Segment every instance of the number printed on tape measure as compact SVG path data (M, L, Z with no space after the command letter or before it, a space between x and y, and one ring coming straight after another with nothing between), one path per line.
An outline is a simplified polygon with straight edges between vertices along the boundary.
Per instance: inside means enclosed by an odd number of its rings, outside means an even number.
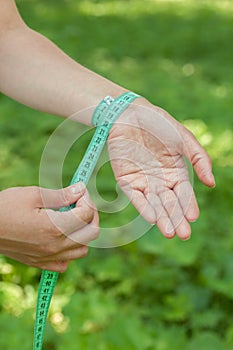
M105 100L101 102L100 107L94 114L93 124L97 126L96 130L80 164L71 181L71 185L81 181L87 184L106 141L110 129L112 124L116 119L127 107L133 100L139 96L131 92L127 92L116 99L109 97ZM35 327L34 328L34 343L33 350L42 350L44 332L48 310L58 275L58 273L45 270L42 273L39 290L37 303ZM74 207L74 205L67 207L61 208L60 211L67 211Z

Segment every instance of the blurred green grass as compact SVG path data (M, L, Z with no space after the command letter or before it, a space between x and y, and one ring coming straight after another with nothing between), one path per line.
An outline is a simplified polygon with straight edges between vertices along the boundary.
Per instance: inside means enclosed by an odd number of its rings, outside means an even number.
M212 157L217 187L213 190L205 189L194 176L194 188L197 194L201 212L198 222L192 225L193 231L192 240L184 243L177 240L166 241L155 227L140 239L121 248L109 250L92 249L86 259L72 263L67 272L61 276L50 314L50 323L47 329L45 348L49 350L74 349L118 350L123 349L167 350L174 349L227 350L233 347L232 307L233 293L233 219L232 215L233 125L232 107L233 95L232 41L233 35L233 1L153 0L53 1L18 0L17 3L23 17L30 26L48 37L81 64L146 97L153 103L166 109L193 132ZM2 189L12 186L37 184L41 156L49 136L62 120L54 116L43 114L21 105L4 96L0 96L0 185ZM0 265L0 323L1 327L0 348L7 350L16 350L22 341L26 350L31 348L35 297L38 284L39 271L23 266L1 256ZM110 168L107 164L101 170L97 178L99 191L107 201L116 197L115 182ZM73 147L65 162L64 171L64 184L68 183L88 141L89 135ZM135 215L135 211L129 207L118 215L101 215L101 226L115 225L125 222Z

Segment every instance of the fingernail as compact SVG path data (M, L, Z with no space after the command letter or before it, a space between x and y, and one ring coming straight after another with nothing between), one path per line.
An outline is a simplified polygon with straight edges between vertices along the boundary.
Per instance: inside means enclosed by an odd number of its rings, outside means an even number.
M168 223L166 229L165 233L168 238L173 237L175 233L174 230L173 225L170 223Z
M212 175L212 179L214 184L213 187L216 187L216 184L215 179L213 173Z
M215 187L216 186L215 181L215 179L213 173L209 173L208 175L208 179L209 179L211 183L213 183L212 187Z
M183 241L187 241L191 239L191 235L189 236L188 236L182 239Z
M70 188L70 192L73 194L77 194L85 190L86 188L85 184L82 182L80 182L76 184L71 186Z
M173 238L175 234L174 231L166 231L166 237L169 238Z

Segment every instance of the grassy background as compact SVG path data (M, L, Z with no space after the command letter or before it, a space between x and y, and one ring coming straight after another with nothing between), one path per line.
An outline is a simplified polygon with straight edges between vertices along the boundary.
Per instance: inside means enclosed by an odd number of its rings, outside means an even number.
M187 242L165 240L155 227L140 239L121 248L108 250L92 248L86 259L71 263L70 268L60 278L50 312L50 320L46 331L45 350L77 349L118 350L122 349L133 350L228 350L233 348L233 234L232 200L233 138L232 93L233 71L232 67L233 7L231 0L159 0L101 0L64 0L36 1L18 0L17 4L25 21L33 28L47 36L80 63L126 87L143 95L155 104L160 105L191 129L212 157L217 186L214 190L205 189L195 178L194 184L201 212L198 222L193 225L192 239ZM12 186L38 184L38 176L41 154L52 131L61 123L61 119L32 110L13 101L4 96L0 96L0 185L2 189ZM35 302L40 272L24 266L4 257L0 257L0 350L18 350L22 343L24 350L31 350ZM115 194L115 184L110 167L106 166L98 177L98 187L105 199L112 199ZM65 163L64 184L68 182L80 157L80 145L73 148ZM134 215L132 209L120 212L119 216L101 214L101 226L128 221L128 214ZM81 148L85 147L88 140L84 139Z

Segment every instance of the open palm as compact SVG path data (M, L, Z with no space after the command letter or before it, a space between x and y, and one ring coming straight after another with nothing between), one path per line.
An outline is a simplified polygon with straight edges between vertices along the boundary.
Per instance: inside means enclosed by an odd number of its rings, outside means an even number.
M177 235L182 239L190 238L191 230L189 222L194 221L198 218L199 211L195 196L191 185L187 167L185 161L185 156L191 162L200 180L207 186L214 187L214 179L212 174L210 158L192 134L165 111L152 105L143 98L134 103L125 111L112 128L108 140L109 153L113 170L119 185L142 216L149 222L157 225L161 232L167 237L171 238Z

